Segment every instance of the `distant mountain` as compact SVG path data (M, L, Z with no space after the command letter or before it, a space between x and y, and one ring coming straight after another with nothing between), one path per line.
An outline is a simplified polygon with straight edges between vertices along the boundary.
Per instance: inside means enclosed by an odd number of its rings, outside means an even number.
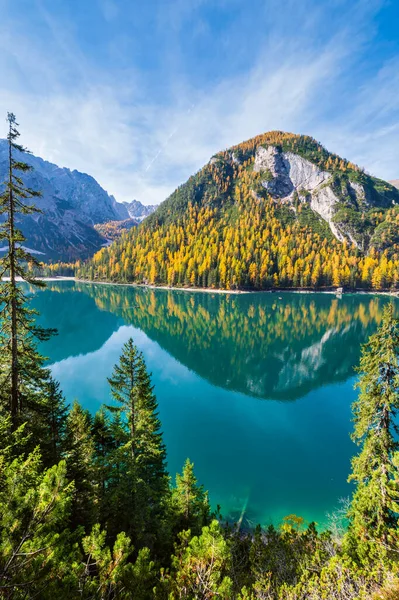
M140 222L155 211L158 206L156 205L144 205L139 201L134 199L133 201L129 202L124 202L123 204L126 208L129 214L130 218L134 219L135 221Z
M397 179L389 181L390 184L399 189L399 179Z
M321 144L311 137L273 130L212 156L210 161L167 199L139 227L129 231L126 236L100 252L81 271L82 276L99 279L169 285L235 289L245 288L346 286L380 289L399 285L399 190L390 184L367 174L353 163L327 151Z
M42 210L42 214L22 217L19 224L27 239L26 246L41 254L42 260L73 260L90 256L108 241L93 228L95 224L128 219L129 215L125 206L119 203L100 186L94 178L84 173L60 167L33 155L23 154L22 159L34 168L24 176L25 185L42 192L42 197L36 200L36 205ZM7 140L0 140L0 182L4 181L7 175Z
M128 211L129 217L130 218L116 221L108 221L105 223L96 224L95 227L96 231L105 237L109 241L118 239L124 232L129 230L138 225L146 218L156 210L157 205L143 205L140 201L134 200L131 202L126 202L118 206L123 206L123 209Z

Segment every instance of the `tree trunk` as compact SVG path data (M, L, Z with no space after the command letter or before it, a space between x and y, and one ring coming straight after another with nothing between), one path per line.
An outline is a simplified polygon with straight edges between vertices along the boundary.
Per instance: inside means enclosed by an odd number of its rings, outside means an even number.
M10 397L12 423L14 430L17 426L18 415L19 409L18 352L17 327L17 312L16 289L16 272L15 267L16 259L15 254L14 209L12 169L12 145L10 138L9 143L9 235L10 276L11 296L11 399ZM10 125L10 136L11 134L11 123Z

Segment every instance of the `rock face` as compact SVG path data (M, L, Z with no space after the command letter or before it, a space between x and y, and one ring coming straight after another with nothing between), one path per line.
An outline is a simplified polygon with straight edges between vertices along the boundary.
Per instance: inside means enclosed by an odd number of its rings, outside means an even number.
M390 184L399 189L399 179L397 179L389 181Z
M329 172L321 170L314 164L297 154L290 152L282 152L274 146L263 147L259 146L256 151L254 165L254 171L263 174L262 185L273 198L279 199L289 202L294 207L296 199L302 203L306 203L329 224L331 230L337 239L341 241L348 239L357 246L357 242L349 232L340 228L333 220L336 205L341 201L332 188L332 177ZM366 201L365 189L359 184L351 182L349 191L357 202L363 205Z
M20 159L34 167L32 171L24 174L23 178L26 185L31 188L42 192L42 196L34 201L43 214L22 217L19 224L27 239L26 246L43 255L43 259L62 260L72 260L89 257L107 241L92 227L96 224L114 220L121 220L129 218L127 208L119 203L100 186L94 178L86 174L59 167L33 155L23 154ZM0 182L4 181L7 174L7 140L0 140Z
M126 209L130 218L136 220L134 221L140 222L155 211L158 205L144 205L138 200L135 199L131 202L124 202L123 205Z

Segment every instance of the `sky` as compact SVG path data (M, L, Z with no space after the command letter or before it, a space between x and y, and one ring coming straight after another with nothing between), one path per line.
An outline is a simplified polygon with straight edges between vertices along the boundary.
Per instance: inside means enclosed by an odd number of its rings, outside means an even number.
M271 129L311 135L332 151L358 164L382 179L399 179L399 0L140 0L0 0L0 137L6 137L6 112L14 112L20 125L22 142L43 159L90 174L119 201L139 200L145 204L159 203L207 162L214 153Z

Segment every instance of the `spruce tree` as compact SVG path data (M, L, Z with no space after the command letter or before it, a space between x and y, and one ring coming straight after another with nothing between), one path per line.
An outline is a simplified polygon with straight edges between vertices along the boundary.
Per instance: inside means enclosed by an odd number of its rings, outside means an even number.
M65 432L68 410L66 406L64 396L60 389L60 384L52 378L49 373L48 378L44 383L42 393L35 406L35 417L30 426L36 445L39 441L44 466L48 467L58 463L64 455Z
M399 495L396 484L399 477L397 465L399 448L397 418L399 407L399 320L395 319L393 313L393 303L384 308L382 323L376 332L363 347L358 372L360 376L356 386L361 391L353 406L355 424L352 439L361 447L361 451L352 461L352 472L348 480L356 482L356 488L349 512L350 530L356 539L365 540L378 540L386 544L389 538L389 531L396 526L399 513Z
M113 479L115 475L113 472L112 464L115 451L119 444L118 438L114 436L115 428L109 418L109 416L104 408L101 408L95 415L92 428L92 433L94 445L94 466L99 512L99 520L102 525L106 524L114 509L109 503L110 490L114 488L114 483ZM116 478L119 482L119 473ZM119 424L116 428L119 429Z
M193 535L200 535L203 526L209 525L211 517L208 496L202 485L198 485L197 479L194 473L194 465L188 458L184 465L182 474L176 474L176 485L172 492L172 504L175 522L174 529L176 533L185 530L190 529Z
M7 116L8 128L8 174L0 200L0 216L4 216L5 220L0 227L0 241L6 242L7 250L0 262L0 280L4 275L9 274L9 281L2 283L0 289L0 320L1 324L0 337L0 402L9 409L12 419L12 425L15 430L21 420L21 413L25 410L29 413L33 408L48 377L48 371L43 368L43 359L37 349L37 342L47 339L54 332L37 326L34 319L36 313L27 306L27 298L23 288L17 284L19 279L39 287L45 285L30 275L26 267L28 263L37 265L37 260L22 247L25 238L16 224L20 216L32 214L38 211L36 207L28 203L30 199L40 196L40 193L25 186L21 175L31 170L31 166L19 159L18 155L28 151L16 142L19 135L15 115L9 112Z
M131 339L124 345L119 362L114 368L112 376L109 380L112 396L118 405L112 410L119 414L120 443L114 455L114 469L121 473L119 482L113 491L115 501L119 506L119 532L123 528L131 537L136 548L144 546L154 547L155 541L160 539L165 524L166 504L169 491L169 484L166 468L166 453L160 430L160 423L157 413L157 403L143 357Z
M75 401L72 406L66 420L65 453L67 468L67 476L69 481L73 481L75 490L74 500L72 505L70 521L73 529L81 525L87 532L97 519L96 506L95 470L94 465L94 441L92 435L92 421L89 412L83 409L79 403Z

